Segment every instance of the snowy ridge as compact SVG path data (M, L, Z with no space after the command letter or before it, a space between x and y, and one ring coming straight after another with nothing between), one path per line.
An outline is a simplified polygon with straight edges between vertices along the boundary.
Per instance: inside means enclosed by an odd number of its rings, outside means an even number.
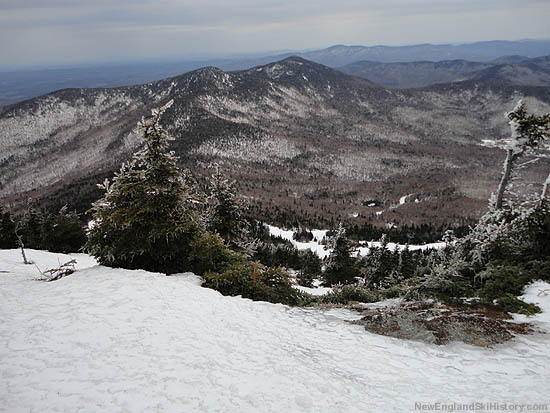
M21 264L18 250L0 250L0 282L0 360L0 412L103 411L120 412L183 411L296 412L393 412L414 411L414 402L486 402L541 403L548 402L550 336L541 334L521 337L493 349L477 348L460 343L442 347L370 334L360 326L347 324L340 313L295 308L223 296L212 290L199 287L197 277L187 274L168 277L142 271L132 271L95 266L92 259L77 255L82 268L66 278L50 283L36 281L36 268ZM541 283L526 290L526 299L537 302L546 312L533 318L547 329L550 296L537 297L538 287L550 287ZM29 257L45 267L67 257L29 250Z

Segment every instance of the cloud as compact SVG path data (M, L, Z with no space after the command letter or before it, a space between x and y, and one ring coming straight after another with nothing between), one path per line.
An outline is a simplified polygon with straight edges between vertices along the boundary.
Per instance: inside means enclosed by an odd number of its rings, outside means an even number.
M0 45L2 52L0 67L10 64L63 63L72 61L150 57L184 57L190 53L209 52L213 53L254 51L289 48L296 49L328 46L335 43L356 44L402 44L420 42L434 43L547 36L547 22L550 17L550 3L546 0L483 0L339 0L232 0L18 0L0 0Z

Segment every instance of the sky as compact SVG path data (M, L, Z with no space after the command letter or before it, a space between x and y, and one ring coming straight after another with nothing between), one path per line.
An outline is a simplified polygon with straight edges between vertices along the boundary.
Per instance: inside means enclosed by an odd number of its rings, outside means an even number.
M32 66L60 66L68 64L102 62L117 62L146 59L174 59L189 60L249 53L324 48L335 44L360 45L401 45L421 43L462 43L486 40L508 40L550 38L550 0L276 0L0 0L0 68Z

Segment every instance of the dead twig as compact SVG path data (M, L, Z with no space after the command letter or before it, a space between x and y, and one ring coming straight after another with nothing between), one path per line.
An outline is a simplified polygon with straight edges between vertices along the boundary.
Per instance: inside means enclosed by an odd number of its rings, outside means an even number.
M43 281L51 282L52 281L58 280L75 272L75 266L77 262L75 259L73 259L59 266L59 267L43 271L41 274L46 277Z

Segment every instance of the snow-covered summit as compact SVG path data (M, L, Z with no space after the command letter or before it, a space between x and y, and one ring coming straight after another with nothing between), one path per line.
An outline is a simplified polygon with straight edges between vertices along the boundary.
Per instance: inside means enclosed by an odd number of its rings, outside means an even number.
M442 347L369 334L362 327L346 323L341 316L315 309L303 309L222 296L218 292L200 287L195 276L186 274L168 277L143 271L132 271L96 266L93 259L77 254L78 272L52 283L36 281L38 273L34 266L22 264L18 250L0 251L0 412L108 411L113 412L189 411L292 412L393 412L414 411L415 402L457 401L472 402L506 401L517 403L548 403L550 336L540 334L522 337L493 349L474 348L460 343ZM547 329L550 296L537 296L539 289L550 287L544 283L527 289L526 300L537 302L546 312L534 318L542 328ZM57 265L70 257L30 250L27 255L43 268Z

